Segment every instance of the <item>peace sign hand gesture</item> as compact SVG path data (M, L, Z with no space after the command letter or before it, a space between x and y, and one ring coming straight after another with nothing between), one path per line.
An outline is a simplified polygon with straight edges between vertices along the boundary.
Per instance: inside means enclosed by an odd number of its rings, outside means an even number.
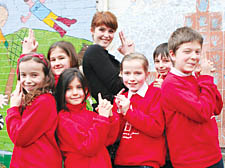
M123 31L119 32L119 36L121 41L121 45L118 49L118 50L121 54L125 55L135 52L135 46L133 41L129 40L126 39L123 32L121 32Z

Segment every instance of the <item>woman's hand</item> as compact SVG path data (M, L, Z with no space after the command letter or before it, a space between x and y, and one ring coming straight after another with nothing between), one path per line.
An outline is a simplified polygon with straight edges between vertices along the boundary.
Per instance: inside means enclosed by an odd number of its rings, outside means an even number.
M118 50L121 54L126 55L132 53L136 52L135 51L135 46L133 41L129 40L126 39L123 32L121 32L123 31L119 32L119 36L121 41L121 45L118 49Z

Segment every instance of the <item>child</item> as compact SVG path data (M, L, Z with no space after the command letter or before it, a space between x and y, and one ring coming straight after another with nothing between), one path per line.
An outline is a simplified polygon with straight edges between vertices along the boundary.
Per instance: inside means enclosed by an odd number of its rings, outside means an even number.
M21 16L21 22L26 23L29 18L30 18L32 14L36 17L41 21L42 21L50 27L57 31L60 35L62 37L66 34L66 30L65 30L56 23L55 21L61 22L62 23L69 27L73 24L77 22L77 20L75 19L71 19L65 18L58 16L54 13L48 8L44 5L42 4L46 1L44 0L36 0L35 2L32 0L24 0L24 1L29 7L29 12L27 16Z
M102 99L99 93L99 105L97 109L99 114L91 111L86 110L86 105L85 100L88 94L88 89L87 82L81 72L76 68L69 68L64 71L60 76L58 84L56 90L56 94L57 106L59 113L59 119L58 123L57 134L59 141L59 146L63 154L65 160L64 161L65 168L70 168L74 167L79 168L111 168L111 162L110 157L106 148L107 145L114 143L119 130L118 123L118 118L112 115L112 106L110 102L105 99Z
M171 162L175 168L201 168L205 167L212 168L223 168L223 164L221 152L219 145L217 124L214 116L220 114L223 104L220 94L216 86L213 82L212 66L210 62L204 58L201 59L201 69L199 77L194 76L193 73L200 60L203 41L201 34L188 27L183 27L176 29L169 38L168 46L169 52L174 62L174 66L168 74L162 85L162 92L161 105L165 114L166 124L166 134L170 155Z
M57 113L55 100L51 93L51 92L54 87L54 78L50 70L50 66L44 56L44 55L36 53L22 54L18 60L17 68L18 82L15 91L12 93L10 101L10 107L7 111L6 122L8 134L11 140L14 143L14 147L10 167L31 167L54 168L60 168L62 165L61 154L55 139L55 132L57 124Z
M153 53L153 58L156 71L158 73L158 77L157 78L151 85L155 86L153 87L157 87L161 88L162 83L166 76L170 70L173 64L173 63L168 51L168 43L160 43L162 44L158 45ZM169 158L169 155L168 146L167 149L166 164L161 168L172 168L172 165ZM166 145L167 147L167 142Z
M117 110L120 114L121 118L121 125L120 129L122 130L121 138L119 147L117 151L115 160L115 164L119 168L158 168L164 165L165 161L166 148L165 147L165 138L163 134L164 128L164 120L159 101L160 99L160 89L152 85L148 86L146 82L146 79L148 75L148 62L147 58L143 55L138 53L135 53L126 55L122 60L121 65L121 73L123 80L124 85L130 90L124 93L120 92L116 97L115 102L113 109L114 114Z
M159 45L158 45L155 50L153 54L154 65L157 73L158 73L157 79L153 82L153 84L156 88L157 87L161 88L162 83L165 78L167 74L170 70L172 66L172 61L168 51L168 43L163 43Z
M65 41L58 41L51 45L48 51L47 57L50 63L52 72L53 72L55 79L55 86L57 85L58 81L60 75L65 69L74 67L78 68L79 66L78 61L78 57L76 53L75 49L72 43ZM38 47L38 43L35 38L34 33L32 29L29 29L29 33L27 38L26 36L22 42L23 52L23 53L36 52ZM96 101L93 97L89 96L88 95L87 102L87 109L91 110L92 111L94 110L92 106L92 104L94 104L97 102Z
M64 41L59 41L51 45L48 51L47 57L50 63L51 67L51 69L55 77L55 84L56 86L59 77L62 72L67 68L74 67L78 67L78 58L74 47L72 43ZM31 52L36 52L38 47L38 43L35 38L34 33L32 29L29 29L28 37L25 37L23 41L22 42L23 54L25 54Z

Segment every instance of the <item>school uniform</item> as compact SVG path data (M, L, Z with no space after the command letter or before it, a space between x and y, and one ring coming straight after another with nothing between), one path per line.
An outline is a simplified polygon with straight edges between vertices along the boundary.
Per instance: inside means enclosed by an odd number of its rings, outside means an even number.
M12 157L10 165L11 168L20 168L24 167L26 168L30 167L53 168L62 168L62 163L61 154L55 139L55 132L57 124L57 115L55 99L52 95L48 93L49 94L43 94L35 98L31 105L26 106L26 107L21 116L20 112L19 107L12 107L7 110L7 114L6 118L7 128L8 134L10 138L14 145Z
M148 86L146 83L134 94L129 91L124 93L126 97L130 98L130 108L127 112L125 116L120 115L121 117L121 138L119 147L117 151L115 161L115 165L122 166L151 166L157 168L164 165L165 161L166 148L165 147L165 138L163 133L164 129L164 121L163 114L160 108L160 88L153 87L153 85ZM119 109L113 108L114 113Z
M76 105L67 104L69 111L65 111L63 110L59 112L59 121L57 130L57 134L59 139L59 146L62 152L65 159L64 162L65 168L100 168L111 168L111 162L109 154L107 150L106 146L113 143L116 139L119 130L118 119L116 116L107 118L99 115L94 112L86 110L86 103L82 104Z
M218 136L218 130L215 115L219 115L223 106L222 98L216 86L213 82L213 77L206 75L201 75L197 78L191 74L187 75L173 68L172 69L165 79L162 85L162 91L161 104L166 120L166 135L170 154L170 158L174 167L179 168L203 168L211 166L219 162L222 157L219 145Z

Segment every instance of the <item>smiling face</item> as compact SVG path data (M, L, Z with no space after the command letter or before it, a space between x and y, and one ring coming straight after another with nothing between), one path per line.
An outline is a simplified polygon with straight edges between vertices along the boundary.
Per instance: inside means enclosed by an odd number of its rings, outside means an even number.
M158 74L162 76L166 76L167 74L170 70L172 66L172 62L171 62L170 58L165 56L163 58L161 54L159 54L156 58L155 56L154 62L155 68Z
M65 97L66 103L73 104L71 105L76 105L80 104L84 101L85 97L85 94L83 89L82 86L81 82L79 81L77 77L75 77L69 84L66 91Z
M45 75L43 71L43 65L40 63L38 63L33 60L27 60L29 61L24 61L19 64L20 81L23 89L24 88L29 94L29 92L42 87L43 82L45 78Z
M171 49L170 52L170 53L175 63L174 66L178 70L186 74L188 74L192 73L195 69L200 59L201 53L201 45L199 42L195 41L191 42L189 42L181 44L178 49L177 48L175 55Z
M70 59L69 57L61 48L57 47L53 49L52 50L50 55L50 59L51 69L54 75L60 75L65 69L70 68Z
M107 27L107 26L103 24L104 25L101 25L91 29L92 36L95 44L97 44L101 46L105 49L109 46L112 41L114 37L115 30L111 29L113 28Z
M145 72L143 65L143 60L137 59L132 59L134 60L124 61L123 63L122 76L124 84L130 91L135 92L136 92L142 87L146 80L147 76L147 72Z

